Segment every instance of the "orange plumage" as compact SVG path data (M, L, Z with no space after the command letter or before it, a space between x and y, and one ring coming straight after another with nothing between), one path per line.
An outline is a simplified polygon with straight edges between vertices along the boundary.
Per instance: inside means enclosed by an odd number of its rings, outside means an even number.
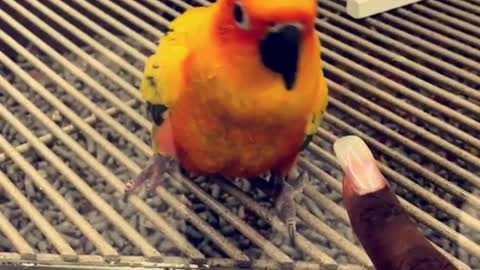
M328 97L328 91L323 77L320 56L320 44L314 30L314 22L316 14L316 0L283 0L269 1L247 0L220 0L209 8L193 8L175 20L171 27L172 31L162 39L158 51L150 58L145 70L146 78L142 84L142 93L146 101L168 107L168 113L162 124L153 128L154 149L158 154L174 156L182 167L189 171L205 175L220 174L229 177L254 177L269 171L287 172L294 164L306 136L314 133L326 108ZM275 26L293 23L301 30L300 45L295 70L294 86L290 89L286 86L286 77L290 67L274 61L267 50L259 49L268 32L275 32ZM239 24L239 5L245 21ZM274 62L266 65L265 61ZM277 72L271 68L282 70Z
M320 55L320 43L314 31L314 23L316 12L316 0L220 0L208 8L192 8L172 22L171 30L161 41L157 52L148 59L141 87L142 94L148 105L148 110L153 119L152 142L155 153L142 172L127 184L126 191L130 193L148 179L161 184L161 176L165 170L177 170L179 166L172 166L172 157L187 171L203 175L222 175L229 178L255 178L271 172L270 180L281 189L275 188L275 208L281 219L287 224L290 239L295 243L296 219L294 195L302 190L309 176L304 172L291 180L290 171L295 165L298 156L318 127L328 103L328 92L326 82L323 76Z

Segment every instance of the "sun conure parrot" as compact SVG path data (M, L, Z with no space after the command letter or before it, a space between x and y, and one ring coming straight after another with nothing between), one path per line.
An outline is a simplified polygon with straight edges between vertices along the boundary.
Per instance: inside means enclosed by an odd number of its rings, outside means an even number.
M221 176L231 179L242 178L257 179L262 175L270 173L270 180L281 186L275 197L275 210L289 227L289 236L293 240L295 233L295 220L294 193L301 192L307 177L305 173L293 178L289 172L295 167L298 155L307 146L317 129L328 103L328 89L322 70L320 43L314 29L317 5L315 0L219 0L208 7L191 8L172 22L168 32L160 41L158 49L146 62L144 78L141 85L141 92L154 123L152 131L152 142L155 154L141 173L127 184L127 193L131 193L147 180L151 183L159 180L162 173L170 168L173 160L182 170L199 175L212 176Z

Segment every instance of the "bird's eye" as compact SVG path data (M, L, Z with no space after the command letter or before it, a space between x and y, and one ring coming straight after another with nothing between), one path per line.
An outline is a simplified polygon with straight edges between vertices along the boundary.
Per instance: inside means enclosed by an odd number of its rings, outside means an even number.
M243 6L239 1L235 2L233 12L234 19L237 26L243 30L249 30L250 28L250 22L248 16L245 11Z

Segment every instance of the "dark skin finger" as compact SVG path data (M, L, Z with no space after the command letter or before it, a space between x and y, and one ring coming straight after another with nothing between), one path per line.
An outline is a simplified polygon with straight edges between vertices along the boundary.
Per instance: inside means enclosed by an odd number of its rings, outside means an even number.
M380 270L407 270L420 269L431 270L436 269L443 270L456 268L430 244L401 206L397 198L380 172L373 157L363 141L356 137L350 137L339 140L335 150L345 173L343 185L343 199L354 231L376 268Z

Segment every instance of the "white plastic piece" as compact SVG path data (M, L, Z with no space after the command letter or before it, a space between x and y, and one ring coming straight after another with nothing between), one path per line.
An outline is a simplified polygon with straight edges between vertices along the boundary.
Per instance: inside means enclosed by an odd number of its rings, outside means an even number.
M348 14L354 18L358 19L374 15L379 13L384 12L407 5L421 1L423 0L348 0L346 9Z

